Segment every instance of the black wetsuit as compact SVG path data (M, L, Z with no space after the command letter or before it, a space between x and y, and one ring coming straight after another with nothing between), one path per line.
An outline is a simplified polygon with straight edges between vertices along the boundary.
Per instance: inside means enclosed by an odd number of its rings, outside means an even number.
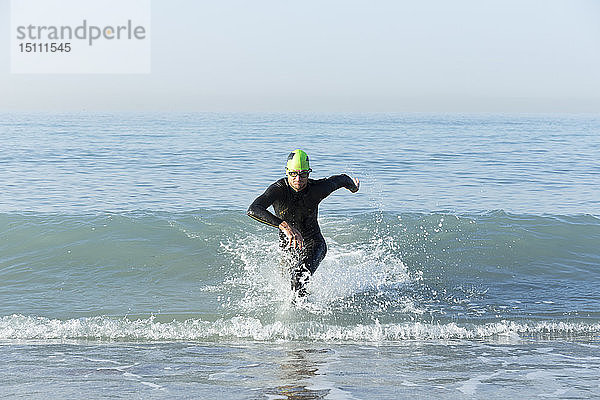
M304 295L304 285L310 275L314 273L327 251L326 243L321 233L317 218L319 203L334 191L342 187L350 189L356 188L354 181L348 175L342 174L319 180L308 179L307 185L303 190L296 192L289 184L286 178L282 178L269 186L263 194L256 198L249 208L247 214L251 217L266 224L276 227L284 221L300 231L304 241L303 250L287 249L288 241L284 233L279 230L280 246L288 251L290 267L292 278L292 288ZM267 210L270 205L274 207L275 215Z

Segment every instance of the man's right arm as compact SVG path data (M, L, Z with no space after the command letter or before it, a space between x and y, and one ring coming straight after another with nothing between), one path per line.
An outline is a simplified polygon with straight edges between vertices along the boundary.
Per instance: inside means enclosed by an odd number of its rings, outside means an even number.
M304 244L303 237L298 230L287 222L268 211L268 207L272 205L278 197L284 195L280 192L284 189L277 182L268 187L267 190L252 203L247 211L247 215L254 219L266 224L280 229L288 239L288 245L293 248L303 249Z
M275 227L279 227L283 220L267 210L275 201L279 194L280 188L276 182L266 189L264 193L255 199L248 209L247 215L265 224Z

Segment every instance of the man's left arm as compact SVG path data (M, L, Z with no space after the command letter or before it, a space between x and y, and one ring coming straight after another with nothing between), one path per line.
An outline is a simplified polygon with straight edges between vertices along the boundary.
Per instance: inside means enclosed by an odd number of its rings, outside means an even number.
M325 198L334 191L341 188L345 188L349 190L353 193L357 192L359 189L360 182L357 178L353 178L345 174L340 174L328 178L324 180L324 185L320 188L322 189L321 198Z

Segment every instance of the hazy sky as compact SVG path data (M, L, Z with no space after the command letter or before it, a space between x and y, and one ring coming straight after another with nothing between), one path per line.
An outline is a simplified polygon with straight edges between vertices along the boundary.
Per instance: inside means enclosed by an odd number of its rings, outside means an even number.
M275 0L152 0L152 74L124 75L110 74L32 75L10 74L10 0L0 0L0 111L31 110L257 111L530 112L600 112L600 0L426 0L422 1L382 0L307 0L297 1Z

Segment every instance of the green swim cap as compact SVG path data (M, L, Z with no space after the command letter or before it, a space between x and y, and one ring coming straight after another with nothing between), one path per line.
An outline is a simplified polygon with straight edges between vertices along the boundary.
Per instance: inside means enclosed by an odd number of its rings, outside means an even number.
M293 151L288 155L288 160L286 166L287 170L310 170L309 161L309 157L303 150L297 149Z

